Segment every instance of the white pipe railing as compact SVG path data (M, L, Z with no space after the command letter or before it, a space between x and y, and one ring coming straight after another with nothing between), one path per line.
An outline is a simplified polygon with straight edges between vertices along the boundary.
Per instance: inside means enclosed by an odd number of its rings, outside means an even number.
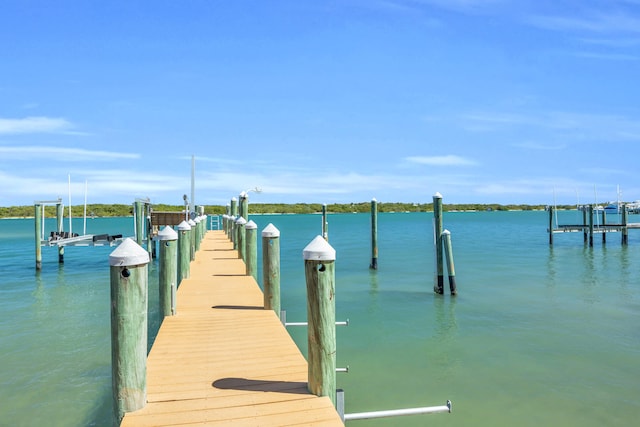
M336 408L340 416L343 421L349 421L367 419L412 415L427 414L447 412L451 414L452 408L452 404L450 400L447 400L446 405L426 407L409 408L392 410L373 411L347 414L344 413L344 390L338 388L336 396Z

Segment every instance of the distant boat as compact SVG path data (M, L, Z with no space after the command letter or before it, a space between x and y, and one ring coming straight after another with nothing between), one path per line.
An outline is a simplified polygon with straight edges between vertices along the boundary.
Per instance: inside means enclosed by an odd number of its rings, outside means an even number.
M611 213L616 214L621 212L622 210L622 203L618 202L611 202L603 208L606 213Z

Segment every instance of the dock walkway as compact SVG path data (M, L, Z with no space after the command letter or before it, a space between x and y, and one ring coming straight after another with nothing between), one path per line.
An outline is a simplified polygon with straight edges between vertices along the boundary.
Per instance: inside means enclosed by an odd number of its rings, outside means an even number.
M329 398L315 396L307 390L307 362L273 311L263 309L263 295L256 281L245 273L245 266L223 231L208 231L190 267L190 278L182 281L177 292L177 314L164 319L148 357L147 370L147 405L140 410L125 414L121 427L144 426L185 426L190 425L225 426L344 426Z

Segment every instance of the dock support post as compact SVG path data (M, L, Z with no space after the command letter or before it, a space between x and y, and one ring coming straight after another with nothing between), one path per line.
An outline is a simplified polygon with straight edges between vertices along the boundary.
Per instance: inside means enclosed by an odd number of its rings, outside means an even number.
M549 240L549 245L553 245L553 225L554 207L552 206L548 206L549 217L548 220Z
M239 198L239 206L240 210L239 214L246 220L244 221L248 221L248 193L244 191L240 193Z
M56 209L57 231L58 233L62 233L63 231L64 208L63 204L60 202L56 204ZM64 263L64 246L58 246L58 261L60 264Z
M42 238L41 234L42 222L42 205L37 202L34 206L34 219L35 241L35 252L36 270L42 270L42 253L41 242Z
M111 337L113 401L115 421L118 426L125 413L140 409L146 405L146 371L147 349L148 270L149 256L147 251L128 237L123 243L109 255L111 294Z
M262 230L262 247L263 269L263 282L264 308L268 310L272 310L279 316L281 309L280 296L280 241L279 243L280 232L274 225L270 223Z
M451 233L445 229L442 234L445 254L447 265L448 275L450 290L451 295L457 295L456 282L455 275L455 271L451 238Z
M135 228L136 243L141 246L143 241L144 235L144 212L143 210L144 206L141 202L136 200L134 203Z
M592 204L590 204L588 210L589 208L589 247L593 247L594 224L594 220L593 215L594 217L594 211L593 213L594 208Z
M336 406L336 347L335 314L335 251L322 236L318 236L303 249L303 257L305 261L305 273L307 293L308 337L308 388L310 392L318 396L328 396Z
M246 262L246 242L245 244L246 236L246 232L245 227L247 222L242 216L238 216L238 218L235 222L236 226L236 240L237 244L238 258Z
M602 232L602 242L603 244L606 243L606 220L606 212L603 208L602 213L602 227L603 225Z
M245 226L246 248L246 261L245 259L246 275L251 276L258 282L257 271L257 225L254 221L250 220Z
M190 241L191 233L191 227L187 221L183 221L177 226L178 232L178 286L180 285L183 279L190 277L190 249L191 245Z
M622 210L622 226L621 235L622 233L621 241L622 245L627 245L628 243L628 226L627 228L628 220L628 215L626 203L621 206Z
M442 196L438 191L433 197L434 223L434 234L436 258L436 270L437 274L436 281L434 285L434 292L438 294L444 294L444 278L442 236L443 227L442 212Z
M229 228L231 240L233 243L233 249L237 249L237 243L236 239L237 235L235 222L237 218L238 214L237 200L234 196L231 200L230 205L231 215Z
M202 219L200 216L196 216L193 221L195 222L195 227L194 229L195 233L194 250L194 254L196 253L195 252L199 251L201 242L202 234Z
M323 203L322 208L322 236L326 241L330 240L328 238L328 230L327 209L327 205Z
M190 247L190 261L194 261L195 259L195 255L196 251L195 247L196 233L196 224L194 220L193 219L189 219L188 223L191 228L190 229L190 241L189 239Z
M587 216L588 210L589 209L584 206L582 207L583 227L583 240L586 245L588 241L588 228Z
M160 245L159 253L160 257L159 264L159 298L160 318L161 320L166 316L171 316L176 314L177 267L178 261L177 253L178 249L177 247L178 233L170 226L166 226L157 235Z
M146 233L147 250L149 254L150 259L153 259L157 257L156 251L155 242L152 238L153 232L153 225L151 221L151 214L152 208L150 203L144 203L144 210L145 214L143 222Z
M377 201L374 197L371 202L371 252L371 260L370 269L377 270L378 266L378 246L377 235L378 223L377 216L378 212Z

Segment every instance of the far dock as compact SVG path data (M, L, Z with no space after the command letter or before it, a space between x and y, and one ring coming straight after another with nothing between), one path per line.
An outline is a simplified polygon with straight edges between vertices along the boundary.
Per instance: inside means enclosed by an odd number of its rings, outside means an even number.
M307 362L274 311L263 309L263 294L254 278L246 274L245 265L223 231L208 231L205 236L190 268L190 277L183 280L178 289L176 315L165 317L147 359L147 405L138 411L126 413L121 423L122 427L181 425L236 426L344 426L343 422L329 398L312 395L307 388L308 372Z

